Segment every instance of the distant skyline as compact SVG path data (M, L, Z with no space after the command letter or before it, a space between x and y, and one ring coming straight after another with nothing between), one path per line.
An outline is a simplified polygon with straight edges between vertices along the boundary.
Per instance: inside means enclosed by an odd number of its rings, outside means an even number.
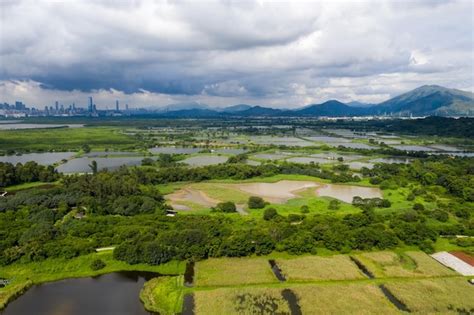
M161 106L176 103L198 102L218 107L242 103L280 108L294 108L335 99L345 102L355 101L377 103L422 85L438 85L474 92L474 4L471 0L365 1L296 1L288 2L246 1L47 1L0 1L0 102L20 101L38 107L53 105L55 101L86 107L90 95L99 108L114 108L116 100L134 107Z

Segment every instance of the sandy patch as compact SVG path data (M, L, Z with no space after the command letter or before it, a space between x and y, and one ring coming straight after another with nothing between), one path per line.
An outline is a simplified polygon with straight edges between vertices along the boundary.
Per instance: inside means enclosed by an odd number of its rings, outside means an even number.
M267 201L274 203L284 203L290 199L298 197L296 194L298 191L302 191L310 188L319 186L317 183L309 181L297 181L284 180L274 183L255 183L235 184L227 185L229 186L250 194L254 196L258 196L261 197Z

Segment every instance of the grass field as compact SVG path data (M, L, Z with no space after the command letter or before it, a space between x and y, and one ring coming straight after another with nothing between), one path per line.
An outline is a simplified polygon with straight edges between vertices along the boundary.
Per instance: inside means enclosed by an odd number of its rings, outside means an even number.
M197 287L210 286L224 286L261 283L273 283L278 281L274 275L267 260L258 258L218 258L214 259L210 259L198 262L195 266L195 271L196 275L195 284Z
M83 144L87 144L92 148L98 150L108 148L122 149L132 147L138 143L132 136L121 133L121 129L112 127L84 127L82 128L70 128L44 129L4 130L0 131L0 150L59 150L79 150Z
M288 281L299 281L322 280L339 280L360 279L364 279L365 277L359 270L357 266L352 262L348 256L342 255L336 255L329 257L309 256L292 259L279 259L276 261Z
M385 297L381 291L376 285L370 284L338 284L336 285L320 285L298 286L292 288L298 298L302 313L305 314L401 314Z
M175 277L166 277L154 278L147 282L145 284L140 293L140 299L143 303L146 310L164 315L172 314L176 314L180 312L182 308L184 294L183 285L182 287L183 280L183 276L177 276Z
M149 271L164 274L180 274L184 273L185 263L175 261L165 264L157 266L153 266L142 264L130 265L124 262L113 259L111 250L103 252L86 255L71 259L50 259L43 261L24 264L17 263L4 267L0 268L0 278L10 279L11 283L4 288L0 288L0 310L4 307L8 301L26 286L59 280L69 278L75 278L95 276L112 272L133 270L142 271ZM98 258L105 262L106 267L97 271L93 271L90 267L90 263Z
M388 277L407 277L440 276L455 275L455 272L445 267L423 252L416 252L412 251L401 253L385 251L381 252L372 252L355 255L357 259L363 263L377 278Z
M198 315L240 314L244 315L259 314L290 314L288 303L283 298L281 294L282 289L276 288L221 288L221 289L197 291L194 293L195 305L195 314Z
M413 312L423 314L474 314L474 287L468 283L466 278L439 278L437 279L426 279L414 281L409 281L389 283L385 286Z

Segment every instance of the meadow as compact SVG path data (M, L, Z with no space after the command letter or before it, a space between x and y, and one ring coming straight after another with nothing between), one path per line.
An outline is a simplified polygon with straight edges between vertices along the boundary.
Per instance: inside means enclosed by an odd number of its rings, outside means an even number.
M442 278L426 279L414 281L410 281L387 283L386 287L394 294L414 313L427 314L472 314L474 311L474 294L472 285L468 283L466 278Z
M411 251L407 252L397 252L385 251L383 252L369 252L356 255L355 256L358 260L362 262L375 277L416 277L439 276L444 276L455 275L456 273L443 266L424 253Z
M357 267L350 259L348 255L336 255L328 257L307 256L291 259L277 259L276 262L280 268L285 277L288 281L337 280L364 279L365 277Z
M59 151L72 150L78 151L86 144L95 150L114 149L124 149L133 148L138 143L134 137L124 134L120 128L112 127L83 127L81 128L64 128L42 129L8 130L2 130L0 133L0 149L6 151L6 150L15 151L46 151L55 150Z
M277 280L271 270L268 260L256 258L217 258L215 259L210 259L198 262L195 266L196 279L195 280L195 285L199 287L214 286L225 286L247 284L270 283L275 283Z

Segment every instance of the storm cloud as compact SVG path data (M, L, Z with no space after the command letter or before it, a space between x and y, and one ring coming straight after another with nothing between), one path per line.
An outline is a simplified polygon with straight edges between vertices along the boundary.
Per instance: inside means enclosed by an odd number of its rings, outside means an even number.
M118 98L136 106L163 105L177 102L198 101L215 106L245 103L284 107L295 107L335 98L344 101L378 102L397 94L424 84L436 84L472 91L474 87L473 52L473 1L291 1L285 2L249 1L53 1L1 1L0 58L0 101L23 100L31 104L49 104L54 100L84 102L87 94L98 98L97 104L104 106Z

